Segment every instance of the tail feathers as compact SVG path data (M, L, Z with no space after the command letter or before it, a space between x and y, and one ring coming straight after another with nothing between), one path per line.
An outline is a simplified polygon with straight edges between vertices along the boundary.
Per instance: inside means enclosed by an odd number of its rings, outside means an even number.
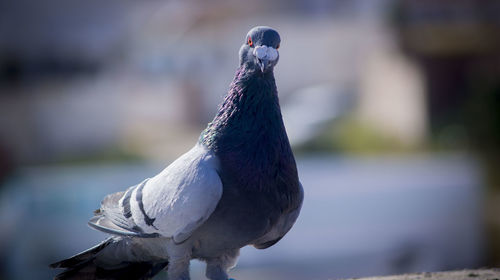
M111 268L99 266L96 261L96 255L104 248L114 241L110 238L95 246L87 250L67 259L51 264L50 267L55 268L65 268L65 270L54 278L55 280L74 279L90 280L99 279L150 279L158 273L168 265L168 261L160 262L124 262Z
M108 279L150 279L153 277L169 264L167 262L160 263L144 262L138 262L134 263L128 262L123 264L120 268L108 269L97 266L94 262L90 261L68 269L58 275L53 279L58 280L74 279L83 280Z
M109 238L95 246L90 248L71 257L67 259L51 264L50 265L51 268L70 268L75 267L79 265L89 261L93 259L97 253L107 246L112 243L112 238Z

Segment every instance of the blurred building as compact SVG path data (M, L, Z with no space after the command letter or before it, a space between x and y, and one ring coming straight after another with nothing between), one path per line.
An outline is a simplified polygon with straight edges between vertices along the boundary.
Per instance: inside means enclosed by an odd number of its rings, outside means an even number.
M500 83L500 7L500 1L475 1L471 0L449 1L422 1L405 0L399 1L394 14L399 42L403 50L419 64L425 79L426 105L431 131L445 141L461 141L479 145L498 146L500 131L500 116L498 112Z

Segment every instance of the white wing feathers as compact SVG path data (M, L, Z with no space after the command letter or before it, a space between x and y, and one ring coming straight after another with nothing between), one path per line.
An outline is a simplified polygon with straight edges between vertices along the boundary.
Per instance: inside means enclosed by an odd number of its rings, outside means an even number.
M214 154L197 144L195 147L180 157L160 173L152 178L147 179L140 184L130 188L125 192L109 195L102 203L100 216L96 216L89 223L93 227L106 232L120 234L118 230L109 225L109 221L129 235L140 234L148 236L160 235L173 238L175 242L180 243L187 239L195 229L205 222L215 209L222 195L222 183L216 171L218 162Z

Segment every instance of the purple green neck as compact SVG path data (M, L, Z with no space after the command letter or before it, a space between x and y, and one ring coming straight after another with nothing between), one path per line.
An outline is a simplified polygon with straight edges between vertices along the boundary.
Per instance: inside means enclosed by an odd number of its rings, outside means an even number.
M229 180L240 185L253 186L264 188L274 186L275 182L271 179L281 172L285 172L289 176L296 177L295 161L291 150L282 119L274 77L272 72L263 74L259 71L253 71L242 67L237 71L228 93L220 107L218 112L214 119L202 133L199 142L214 152L221 162L221 169L223 180ZM251 178L246 174L258 174L261 176Z
M247 68L243 65L237 71L228 93L223 102L219 107L219 111L213 120L203 132L200 138L200 142L206 146L216 151L242 145L242 142L255 141L256 139L267 138L263 133L265 131L272 134L280 133L285 133L282 120L273 72L263 73Z

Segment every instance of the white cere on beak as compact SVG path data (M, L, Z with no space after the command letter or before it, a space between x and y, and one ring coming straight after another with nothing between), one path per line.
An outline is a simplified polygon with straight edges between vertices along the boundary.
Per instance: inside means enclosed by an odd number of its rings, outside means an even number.
M266 57L267 53L267 46L256 46L254 50L254 54L258 59L262 59Z
M272 61L276 60L278 56L278 52L275 48L269 47L268 47L267 51L267 55L268 59Z
M253 54L259 59L266 59L272 61L276 60L278 56L278 52L275 48L262 45L264 46L258 46L254 48Z

